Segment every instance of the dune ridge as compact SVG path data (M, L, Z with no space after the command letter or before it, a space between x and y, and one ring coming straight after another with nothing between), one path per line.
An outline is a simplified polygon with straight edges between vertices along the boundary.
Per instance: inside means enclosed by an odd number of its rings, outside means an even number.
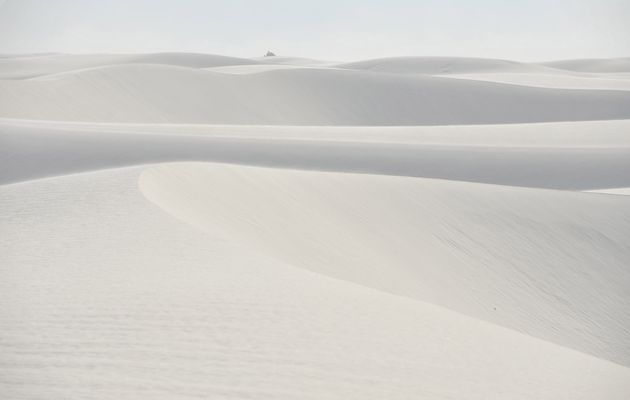
M130 122L303 125L451 125L625 119L630 118L630 93L622 91L549 89L509 85L488 82L421 76L375 74L370 72L329 69L280 69L258 74L225 74L176 66L135 64L93 68L42 80L0 80L0 117L27 119L108 122Z

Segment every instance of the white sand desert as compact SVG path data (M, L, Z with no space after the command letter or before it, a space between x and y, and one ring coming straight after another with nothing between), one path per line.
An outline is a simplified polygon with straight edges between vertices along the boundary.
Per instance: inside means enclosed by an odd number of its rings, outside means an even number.
M241 58L185 53L128 55L29 55L0 57L0 397L4 399L582 399L630 399L630 184L630 59L599 59L528 63L476 58L402 57L343 63L289 57Z

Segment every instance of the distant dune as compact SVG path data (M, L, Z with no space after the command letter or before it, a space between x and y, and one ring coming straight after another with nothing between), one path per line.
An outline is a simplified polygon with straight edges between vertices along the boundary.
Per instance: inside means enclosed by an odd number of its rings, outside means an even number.
M453 57L392 57L347 63L338 65L338 67L343 68L375 71L393 73L451 74L468 73L513 72L525 73L540 72L544 73L555 72L552 68L540 65L496 59Z
M145 122L292 125L447 125L624 119L630 117L630 93L622 91L572 90L538 88L426 76L377 74L369 72L320 68L274 70L256 74L222 74L176 66L134 64L91 68L28 80L0 80L0 117L28 119L115 122Z
M565 60L543 63L550 67L563 69L572 71L587 72L616 73L630 73L630 58L619 58L615 59L589 59L569 60Z
M143 54L81 55L51 54L0 58L0 79L24 79L64 72L111 65L128 64L151 64L180 66L194 68L203 68L233 65L242 65L259 64L255 60L215 55L188 53L155 53L151 54Z

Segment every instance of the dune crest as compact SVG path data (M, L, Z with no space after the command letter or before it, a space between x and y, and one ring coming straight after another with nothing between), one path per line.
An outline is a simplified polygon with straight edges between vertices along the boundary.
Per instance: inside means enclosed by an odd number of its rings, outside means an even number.
M213 232L219 232L289 264L392 293L436 304L625 365L630 365L628 336L630 300L626 289L630 283L626 261L630 256L626 240L630 235L630 205L625 198L409 178L283 170L221 165L183 164L157 167L143 171L139 186L149 199L182 220Z

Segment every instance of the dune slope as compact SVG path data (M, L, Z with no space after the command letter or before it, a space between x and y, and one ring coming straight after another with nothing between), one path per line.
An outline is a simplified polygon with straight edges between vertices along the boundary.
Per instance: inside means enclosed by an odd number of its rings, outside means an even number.
M172 66L136 64L92 69L32 80L0 80L0 117L30 119L115 122L148 122L299 125L425 125L511 123L619 119L630 118L630 93L624 91L572 90L536 88L476 81L420 76L377 74L368 72L325 69L283 69L254 74L229 74Z
M151 204L139 193L137 181L142 167L68 176L0 187L3 226L0 303L2 356L0 391L9 399L89 398L94 399L187 399L191 398L422 399L625 399L630 391L630 372L627 368L423 303L315 274L265 256L222 235L204 233L178 221Z
M563 60L544 63L544 65L554 68L564 69L569 71L588 72L617 73L626 73L630 72L630 58L618 58L614 59L587 59L567 60Z
M0 172L0 183L5 183L98 169L171 161L211 161L274 167L426 177L521 186L585 190L630 186L630 152L629 121L600 121L542 124L435 127L315 127L174 125L63 123L6 120L0 122L0 158L4 159L4 167Z
M534 64L506 60L481 58L463 57L389 57L339 64L335 67L348 69L367 70L377 72L381 72L403 74L451 74L505 72L530 73L535 72L558 73L562 72L550 67Z
M527 86L566 89L584 89L607 90L630 90L630 81L627 77L611 76L607 74L591 74L584 76L563 75L559 74L529 73L480 73L452 74L447 76L451 78L467 79Z
M122 64L152 64L180 66L194 68L220 67L234 65L245 65L260 64L255 60L208 54L184 53L151 53L149 54L90 54L86 55L52 54L0 58L0 79L26 79L83 69Z
M626 263L630 256L630 203L623 197L515 188L409 178L238 167L193 165L155 167L143 173L140 186L147 197L183 220L212 231L219 231L290 264L392 293L430 302L629 366L630 308L630 274Z

